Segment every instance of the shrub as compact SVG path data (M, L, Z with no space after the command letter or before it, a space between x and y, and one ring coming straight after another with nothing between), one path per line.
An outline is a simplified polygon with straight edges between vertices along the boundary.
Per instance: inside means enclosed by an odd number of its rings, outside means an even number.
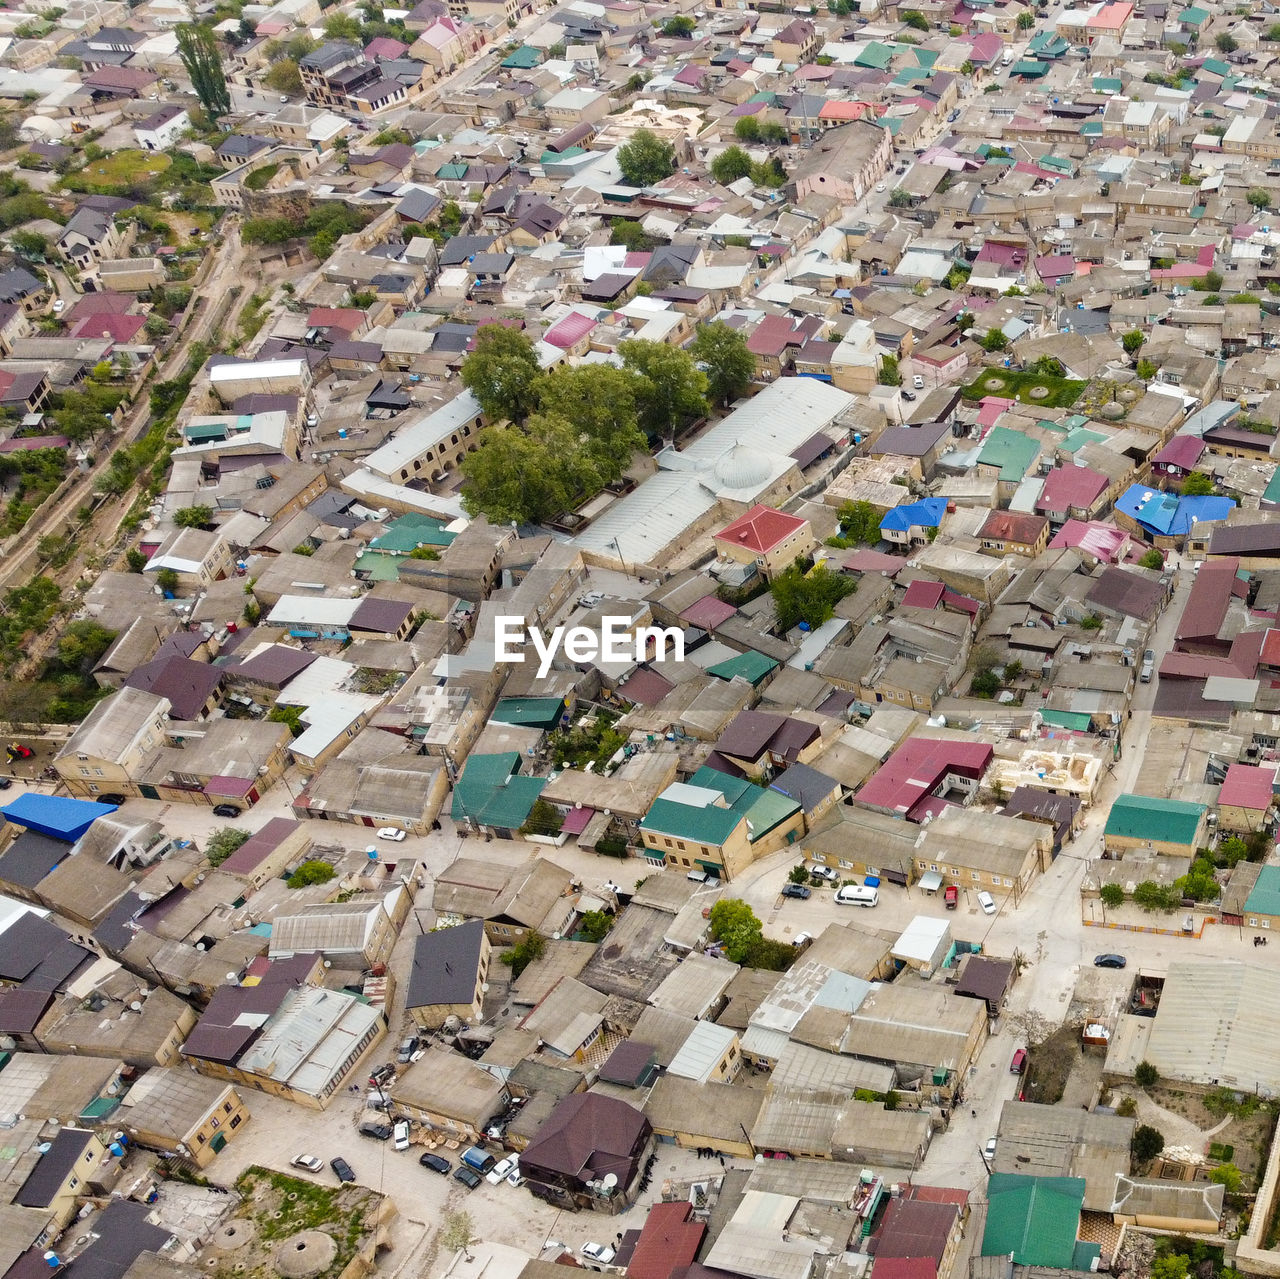
M296 868L286 881L288 888L299 888L326 883L335 876L336 872L331 864L322 860L313 859L304 862Z
M1155 1085L1159 1078L1159 1073L1157 1067L1147 1060L1142 1060L1135 1069L1135 1082L1144 1089L1148 1089Z

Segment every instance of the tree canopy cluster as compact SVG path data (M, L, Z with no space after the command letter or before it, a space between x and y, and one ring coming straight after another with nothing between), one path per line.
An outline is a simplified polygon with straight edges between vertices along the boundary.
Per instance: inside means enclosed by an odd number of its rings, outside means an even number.
M708 392L725 402L746 391L755 364L740 335L721 323L704 326L688 351L645 339L624 342L617 349L623 365L599 364L541 369L532 340L520 331L494 325L480 328L474 349L462 366L462 379L492 423L510 422L509 429L486 432L478 448L463 459L461 468L467 482L462 496L467 508L496 522L541 522L569 510L621 477L636 452L646 449L649 439L667 438L706 413Z

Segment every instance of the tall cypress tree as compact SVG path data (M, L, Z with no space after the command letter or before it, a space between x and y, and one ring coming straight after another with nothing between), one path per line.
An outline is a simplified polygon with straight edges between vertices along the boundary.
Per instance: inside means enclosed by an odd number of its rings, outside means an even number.
M176 31L179 57L191 80L193 89L211 120L216 120L231 111L232 105L219 50L212 30L207 24L181 24Z

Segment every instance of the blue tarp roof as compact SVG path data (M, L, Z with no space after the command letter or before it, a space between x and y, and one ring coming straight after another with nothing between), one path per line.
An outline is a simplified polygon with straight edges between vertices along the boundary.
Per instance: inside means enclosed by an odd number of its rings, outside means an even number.
M0 810L6 820L52 838L72 843L81 838L94 821L115 811L118 806L114 805L34 793L25 793Z
M933 497L897 507L887 513L879 525L882 530L908 531L913 525L921 527L936 527L940 525L946 512L947 503L945 498Z
M1153 534L1164 536L1183 536L1189 532L1193 524L1199 521L1224 521L1236 504L1232 499L1216 496L1180 496L1139 485L1133 485L1115 501L1116 509L1127 515Z

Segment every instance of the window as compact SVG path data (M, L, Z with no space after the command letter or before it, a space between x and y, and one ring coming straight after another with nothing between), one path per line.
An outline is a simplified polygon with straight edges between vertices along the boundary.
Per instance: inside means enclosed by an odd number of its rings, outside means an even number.
M980 880L980 876L979 872L971 872L971 876L972 880L976 882Z
M1001 882L1000 876L992 875L992 882L994 886L999 886Z
M922 871L927 869L927 864L923 861L919 861L917 864L919 869Z
M78 770L82 776L87 777L90 775L90 770L82 767Z
M670 849L674 847L674 843L672 839L664 837L663 842L665 846Z
M677 846L681 851L685 851L686 846L683 840L677 840L676 842Z
M838 863L839 868L843 870L853 870L853 865L851 862L841 859ZM868 873L874 873L869 870Z
M683 866L688 867L692 866L691 859L685 858L678 859Z
M69 1190L75 1190L80 1183L78 1177L72 1177L69 1182Z
M874 866L868 865L865 873L870 876L879 876L880 872L879 868ZM841 863L842 868L846 866L846 863L842 862Z
M197 1143L201 1145L206 1144L206 1138L204 1134L198 1133L196 1137Z
M104 776L103 770L100 768L94 768L93 772L95 776L100 777Z
M930 864L928 869L934 872L938 872L939 868L937 864Z

